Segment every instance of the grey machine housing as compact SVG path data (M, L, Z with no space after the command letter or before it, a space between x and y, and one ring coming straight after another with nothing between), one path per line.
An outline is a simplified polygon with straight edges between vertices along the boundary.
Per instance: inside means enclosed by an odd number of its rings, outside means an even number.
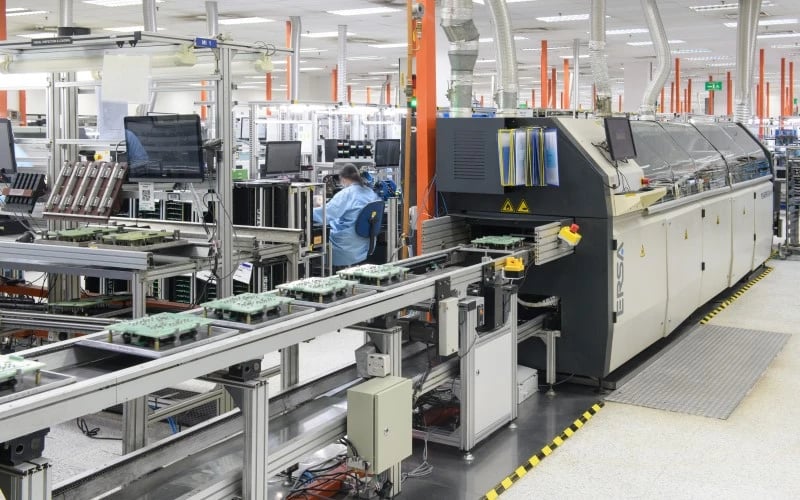
M768 260L771 251L774 209L771 156L746 128L734 123L683 123L631 122L638 158L622 162L610 161L602 119L548 118L440 118L437 122L437 187L448 215L467 224L471 237L498 234L531 234L537 225L568 220L579 225L582 238L573 255L529 269L519 289L520 297L560 297L560 338L558 342L557 360L558 372L603 378L652 344L671 333L698 308ZM557 130L558 186L501 186L497 130L537 127ZM519 364L543 369L545 354L540 341L531 338L519 346ZM517 209L524 199L528 213L507 213L508 201Z

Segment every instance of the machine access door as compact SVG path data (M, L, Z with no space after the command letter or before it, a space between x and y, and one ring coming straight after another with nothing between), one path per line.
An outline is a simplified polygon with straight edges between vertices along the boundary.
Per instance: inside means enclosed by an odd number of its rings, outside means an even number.
M731 245L732 237L731 220L732 204L730 199L727 195L724 199L717 199L704 203L702 207L703 256L701 265L702 271L700 304L704 304L728 287L731 269Z
M732 256L731 271L728 286L732 286L753 269L755 222L754 190L748 189L734 192L732 198Z
M772 251L773 235L773 212L774 206L773 201L773 184L771 182L755 187L754 207L755 231L755 245L752 269L756 268L765 262L770 256Z
M667 308L667 320L665 332L665 336L669 334L683 322L697 307L700 302L701 289L703 248L703 237L702 208L695 203L690 206L670 213L667 217L667 291L668 295Z

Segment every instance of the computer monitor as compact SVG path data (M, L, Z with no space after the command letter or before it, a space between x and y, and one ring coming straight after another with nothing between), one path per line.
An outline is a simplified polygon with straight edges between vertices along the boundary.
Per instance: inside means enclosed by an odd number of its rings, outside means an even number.
M124 118L125 135L129 170L129 180L133 182L143 181L160 182L201 182L204 177L204 160L202 152L202 139L199 115L153 115L151 116L128 116Z
M604 121L607 144L612 161L621 161L636 158L637 155L631 128L629 119L626 117L607 117Z
M276 175L281 174L299 174L301 167L301 153L302 141L270 141L265 144L266 148L265 155L265 162L261 170L262 176Z
M0 178L5 178L5 182L10 182L9 176L15 174L17 170L13 132L10 120L4 118L0 120Z
M400 139L376 139L375 144L374 155L376 167L394 167L400 165Z

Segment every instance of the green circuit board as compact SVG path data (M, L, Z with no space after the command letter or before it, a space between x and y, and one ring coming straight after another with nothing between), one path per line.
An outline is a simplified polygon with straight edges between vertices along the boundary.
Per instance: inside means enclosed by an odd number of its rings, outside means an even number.
M173 237L173 233L168 231L162 231L143 230L139 231L121 232L120 233L105 235L102 238L102 242L106 244L125 246L139 246L164 242Z
M375 265L371 264L366 264L345 269L336 273L343 278L358 281L363 284L369 284L373 283L378 284L405 279L409 271L407 268L390 264Z
M474 239L470 242L474 245L481 248L502 249L507 249L519 247L524 241L523 237L507 236L486 236Z
M211 324L213 320L189 314L161 313L155 315L136 319L112 325L108 327L109 334L108 341L113 342L113 334L121 334L123 340L126 344L130 343L159 350L163 346L169 344L177 345L186 340L195 340L202 330L207 334L210 333Z
M334 294L351 289L358 284L357 282L343 279L337 276L332 277L314 277L283 284L277 286L278 289L285 292L296 292L309 294L328 295Z
M211 310L221 312L230 312L247 315L252 315L263 314L273 310L281 308L285 304L291 303L294 299L288 297L267 293L256 294L252 293L246 293L204 303L200 305L207 311Z
M46 366L44 363L26 359L20 356L14 355L0 355L0 384L14 383L22 376L31 373L37 373Z
M84 228L79 228L60 230L53 233L50 233L46 236L49 240L51 235L56 241L79 242L93 241L104 235L120 232L122 228L118 227L82 227Z

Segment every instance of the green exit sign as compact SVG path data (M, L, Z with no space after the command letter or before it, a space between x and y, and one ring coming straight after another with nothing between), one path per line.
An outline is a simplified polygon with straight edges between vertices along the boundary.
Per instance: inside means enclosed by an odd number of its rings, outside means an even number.
M723 86L721 81L707 81L709 82L705 82L705 90L708 91L721 91L723 87Z

